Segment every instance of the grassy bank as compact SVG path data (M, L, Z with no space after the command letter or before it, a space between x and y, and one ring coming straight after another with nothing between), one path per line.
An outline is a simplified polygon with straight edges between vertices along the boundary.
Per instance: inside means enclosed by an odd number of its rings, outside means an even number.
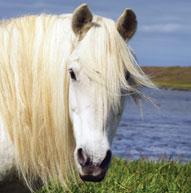
M159 162L154 162L146 160L132 161L127 162L118 158L114 158L111 166L109 170L108 174L103 182L99 183L83 183L78 186L74 185L71 187L72 193L191 193L191 163L183 164L178 163L169 161ZM65 193L61 188L57 188L56 190L52 190L52 193ZM38 193L45 193L45 191L42 191Z
M191 67L143 67L144 72L150 76L151 78L155 83L157 85L160 87L165 88L175 89L180 90L191 90Z

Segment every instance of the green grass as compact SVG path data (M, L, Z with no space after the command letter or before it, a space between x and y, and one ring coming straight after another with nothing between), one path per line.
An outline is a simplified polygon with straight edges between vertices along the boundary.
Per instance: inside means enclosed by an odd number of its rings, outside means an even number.
M191 67L181 67L175 66L173 67L143 67L143 71L144 70L146 74L148 74L156 85L162 88L167 88L181 90L191 90Z
M78 185L71 185L71 192L76 193L191 193L191 163L184 164L176 162L168 161L159 161L157 162L145 160L132 161L128 161L122 160L118 158L113 158L112 164L106 177L104 181L100 183L82 183ZM52 189L51 193L62 193L66 192L59 188L55 188L52 185ZM43 190L37 193L46 193Z

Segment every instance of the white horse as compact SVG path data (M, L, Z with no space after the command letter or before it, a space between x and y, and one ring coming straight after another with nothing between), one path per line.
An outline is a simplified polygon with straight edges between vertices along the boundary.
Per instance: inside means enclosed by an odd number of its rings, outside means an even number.
M112 153L110 148L114 134L118 124L123 107L124 96L128 94L135 97L142 94L138 90L139 86L153 87L153 85L136 63L126 43L135 33L137 25L136 16L132 10L126 9L119 18L116 23L109 19L98 16L93 16L86 4L82 4L72 14L62 15L49 15L27 16L0 22L0 180L2 181L12 170L23 176L28 186L39 177L45 184L51 180L60 182L65 188L78 172L83 181L100 181L104 178L110 162Z

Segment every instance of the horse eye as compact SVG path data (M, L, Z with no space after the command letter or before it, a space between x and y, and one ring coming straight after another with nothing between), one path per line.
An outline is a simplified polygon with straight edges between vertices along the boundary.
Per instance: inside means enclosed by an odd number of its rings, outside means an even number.
M69 69L69 72L71 79L76 80L77 80L76 77L76 76L73 70L71 69Z
M128 81L130 77L130 74L127 70L125 73L125 77L126 81Z

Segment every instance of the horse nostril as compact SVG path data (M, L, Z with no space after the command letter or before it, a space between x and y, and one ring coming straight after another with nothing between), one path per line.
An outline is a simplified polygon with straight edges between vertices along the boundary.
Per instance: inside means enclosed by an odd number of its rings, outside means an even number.
M91 164L90 159L87 155L83 150L84 149L80 148L77 150L77 159L80 165L83 167L87 166Z
M108 150L106 154L106 156L102 162L100 166L102 168L107 168L111 160L112 154L111 150Z

